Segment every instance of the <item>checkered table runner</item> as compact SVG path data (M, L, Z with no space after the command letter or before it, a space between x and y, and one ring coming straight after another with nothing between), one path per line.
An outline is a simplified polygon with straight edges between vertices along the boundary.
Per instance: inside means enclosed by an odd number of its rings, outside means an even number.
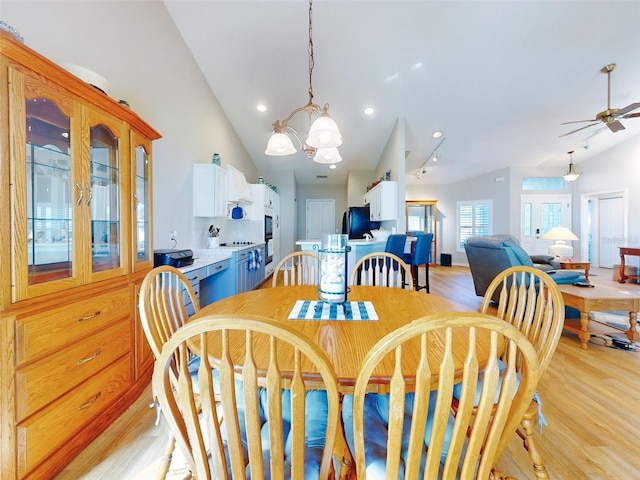
M348 320L377 321L378 317L372 302L367 301L365 302L346 302L347 310L346 315L341 304L332 304L325 302L302 300L298 300L289 315L289 319L308 320ZM314 308L320 303L322 308Z

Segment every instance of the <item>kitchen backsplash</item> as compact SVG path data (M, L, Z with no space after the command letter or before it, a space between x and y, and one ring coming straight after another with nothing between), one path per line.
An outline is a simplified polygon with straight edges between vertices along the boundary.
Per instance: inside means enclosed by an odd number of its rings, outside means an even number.
M220 229L219 235L220 239L220 243L243 242L264 242L264 229L263 222L251 220L235 220L224 218L210 218L194 217L194 231L192 237L194 240L194 245L183 245L179 248L190 248L197 249L206 248L208 235L209 226L212 225Z

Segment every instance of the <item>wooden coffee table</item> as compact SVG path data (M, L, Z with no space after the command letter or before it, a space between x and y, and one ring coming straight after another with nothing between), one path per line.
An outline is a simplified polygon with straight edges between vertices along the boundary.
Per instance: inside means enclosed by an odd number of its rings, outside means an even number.
M629 311L629 329L625 332L631 342L638 340L636 331L637 319L637 313L640 309L640 290L635 289L623 290L605 285L597 285L592 288L575 286L570 284L558 285L563 297L565 305L580 310L580 317L579 322L574 319L565 319L565 330L578 334L583 349L587 349L587 344L590 338L589 323L597 321L589 319L589 311ZM610 328L623 331L625 330L606 324Z

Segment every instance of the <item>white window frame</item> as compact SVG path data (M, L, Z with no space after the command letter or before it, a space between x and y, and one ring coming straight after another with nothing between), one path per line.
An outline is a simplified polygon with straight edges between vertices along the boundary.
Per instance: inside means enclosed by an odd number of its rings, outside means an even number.
M457 226L457 244L456 251L459 252L464 253L463 239L469 238L469 235L463 235L462 230L463 226L461 220L462 214L461 210L471 208L471 224L470 226L472 231L470 236L483 235L491 235L493 231L493 211L492 200L477 200L473 201L463 201L457 202L456 214ZM478 224L477 213L480 208L487 208L487 224ZM463 228L468 229L469 225L465 224Z

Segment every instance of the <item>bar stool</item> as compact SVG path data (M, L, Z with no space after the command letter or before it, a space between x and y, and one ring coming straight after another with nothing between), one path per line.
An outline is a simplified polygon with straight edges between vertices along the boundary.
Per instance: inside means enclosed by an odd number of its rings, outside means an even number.
M385 248L385 252L394 254L400 258L404 259L405 255L404 251L405 249L407 235L403 234L392 234L388 236Z
M402 259L406 262L405 257L405 248L407 236L406 234L392 234L388 236L387 241L385 247L385 252L393 254ZM403 289L406 282L403 270L402 274L403 274L402 280L403 284Z
M416 240L411 254L404 255L405 262L411 266L414 282L414 287L417 292L424 287L427 293L430 293L429 284L429 269L430 259L433 237L433 233L422 233L416 232ZM418 278L418 269L420 265L425 265L425 285L420 286Z

